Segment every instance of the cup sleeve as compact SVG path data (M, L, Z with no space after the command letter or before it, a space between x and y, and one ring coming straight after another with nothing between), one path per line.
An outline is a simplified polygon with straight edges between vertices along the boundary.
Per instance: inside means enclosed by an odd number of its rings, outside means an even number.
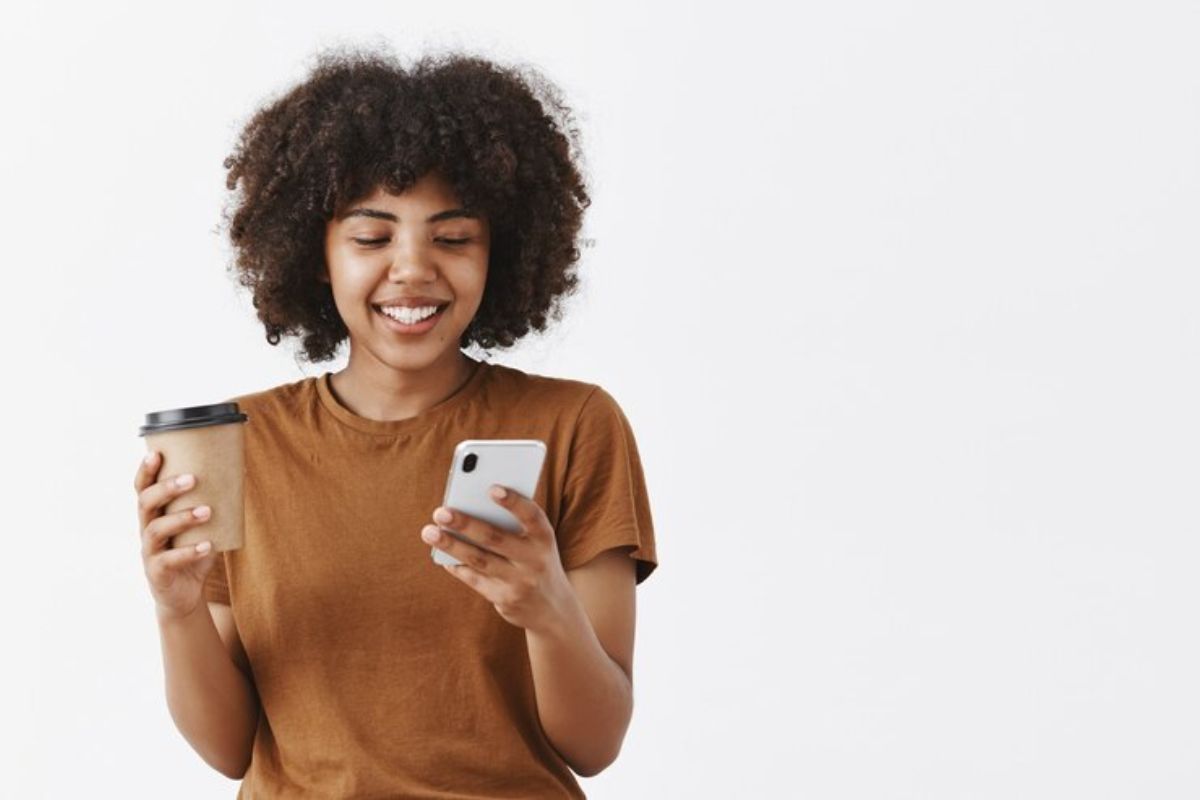
M630 423L613 397L601 387L595 386L584 400L570 440L559 516L555 528L561 560L566 570L581 566L604 551L614 548L625 548L636 565L636 583L640 584L656 569L657 561L655 538L646 484L638 449Z
M220 552L211 570L206 577L203 589L203 593L206 601L227 605L231 605L230 597L227 580L226 563L226 553Z

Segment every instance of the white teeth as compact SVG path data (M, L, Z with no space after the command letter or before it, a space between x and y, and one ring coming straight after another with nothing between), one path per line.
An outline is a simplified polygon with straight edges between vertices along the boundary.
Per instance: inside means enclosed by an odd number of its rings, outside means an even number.
M419 308L400 307L381 307L381 312L392 318L406 324L412 324L427 318L437 312L438 308L434 306Z

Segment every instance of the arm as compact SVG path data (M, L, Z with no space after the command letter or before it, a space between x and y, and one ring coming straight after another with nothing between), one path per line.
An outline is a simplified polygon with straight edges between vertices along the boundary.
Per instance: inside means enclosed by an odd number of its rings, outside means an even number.
M252 681L236 662L241 649L228 607L201 602L193 612L182 618L158 615L168 706L173 720L187 741L206 762L228 777L236 779L243 776L248 766L258 721L258 698ZM219 632L219 624L227 629Z
M633 713L632 668L635 624L635 564L624 549L609 549L579 568L566 572L573 592L555 626L526 633L540 720L547 737L576 773L587 778L599 773L616 759Z
M577 774L587 777L597 774L616 759L632 714L632 664L635 612L636 565L627 546L611 547L579 568L566 571L557 548L556 533L539 505L529 498L495 485L490 497L513 513L522 528L521 536L445 506L434 510L434 523L422 527L421 539L455 557L459 563L442 568L486 598L509 624L524 627L540 725L555 749ZM466 539L443 533L440 525L462 534Z

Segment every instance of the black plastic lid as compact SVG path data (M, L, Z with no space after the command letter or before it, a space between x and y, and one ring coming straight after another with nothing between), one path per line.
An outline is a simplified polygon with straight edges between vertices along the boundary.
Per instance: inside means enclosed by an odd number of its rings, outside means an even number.
M239 412L237 403L233 402L166 410L146 414L146 424L139 428L139 436L171 430L185 429L230 423L245 422L248 418L246 414Z

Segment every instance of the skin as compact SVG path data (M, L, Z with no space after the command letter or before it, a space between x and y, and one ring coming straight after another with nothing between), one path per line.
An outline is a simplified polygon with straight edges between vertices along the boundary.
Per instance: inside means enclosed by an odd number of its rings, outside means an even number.
M487 277L490 231L486 218L453 218L427 223L432 214L461 207L449 184L435 173L429 173L398 197L381 189L356 202L327 224L325 243L326 264L320 279L331 284L337 310L349 330L350 354L348 365L330 378L335 395L357 414L371 419L392 420L412 417L452 394L472 373L475 363L457 348L460 337L480 306ZM432 330L418 336L394 333L371 305L401 295L427 296L450 301L450 305ZM355 214L360 208L394 215L397 221Z
M484 216L428 221L433 214L462 207L449 184L436 173L428 173L400 196L380 190L362 199L327 224L325 247L327 267L320 280L331 283L335 304L351 335L348 367L330 377L333 391L350 410L369 419L394 420L415 416L451 395L470 377L475 363L458 349L460 337L481 304L486 281L491 232ZM632 715L632 665L635 624L635 562L624 552L611 549L575 570L563 570L554 531L542 509L530 499L510 490L504 498L492 498L511 511L523 526L519 534L505 533L476 518L442 507L418 535L464 563L443 569L466 590L483 595L507 622L525 629L540 721L551 743L580 776L597 775L616 758ZM390 332L370 304L404 294L414 294L452 301L434 329L418 337ZM393 215L395 220L345 213L364 208ZM463 534L476 545L440 533L439 527ZM459 245L447 240L468 239Z

